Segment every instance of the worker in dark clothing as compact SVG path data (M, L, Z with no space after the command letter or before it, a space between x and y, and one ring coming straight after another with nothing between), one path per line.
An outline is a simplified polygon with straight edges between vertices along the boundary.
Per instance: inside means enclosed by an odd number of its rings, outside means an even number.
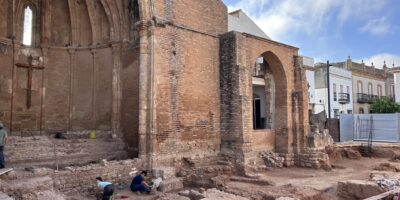
M151 192L149 185L144 181L144 177L147 176L147 172L146 171L142 171L140 174L134 177L130 186L131 191L136 192L138 192L150 194L150 190Z
M4 128L3 124L0 121L0 169L5 168L5 161L3 152L4 150L4 146L6 145L7 141L7 133L5 129Z
M114 185L112 183L104 181L103 180L101 177L97 177L96 179L97 181L97 185L102 191L103 189L103 195L102 200L110 200L111 197L114 193Z

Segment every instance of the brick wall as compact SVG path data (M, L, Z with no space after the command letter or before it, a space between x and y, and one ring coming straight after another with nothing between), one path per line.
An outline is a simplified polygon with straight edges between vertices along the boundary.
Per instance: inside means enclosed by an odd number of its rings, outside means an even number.
M167 0L163 1L155 1L155 9L156 7L155 15L166 19L171 21L175 24L179 26L183 26L197 31L206 33L214 35L218 35L227 32L228 28L227 17L227 7L219 0L204 0L200 1L180 0Z
M268 63L275 81L275 110L273 130L274 134L273 149L280 153L289 155L300 153L305 146L305 139L308 121L307 111L308 107L305 103L307 100L305 80L305 75L297 61L297 48L269 40L235 32L231 32L221 36L221 121L222 149L223 153L244 155L243 162L247 163L255 154L250 152L254 150L255 145L259 144L259 137L254 137L252 123L252 70L256 62L258 57L262 56ZM291 160L287 162L291 164L296 160Z
M127 102L135 102L138 95L138 51L135 47L137 35L130 37L129 32L135 32L134 23L130 24L129 19L130 11L126 1L98 2L87 1L79 2L45 2L39 5L32 4L35 13L34 42L30 47L21 45L22 35L22 29L23 3L15 5L14 9L8 1L1 1L2 5L0 17L0 42L2 51L4 44L6 51L0 53L0 116L0 120L15 134L20 135L20 132L41 132L51 133L58 131L79 131L84 130L119 131L119 123L127 124L130 120L132 125L125 125L123 131L127 142L134 150L138 145L137 126L138 104L133 105ZM27 109L27 69L12 66L16 63L27 63L28 56L40 57L45 70L34 70L32 78L32 107ZM15 54L13 54L12 41L9 36L15 35ZM6 10L15 10L15 19L11 20L13 16ZM128 111L119 117L121 107ZM120 90L121 84L129 85ZM120 102L124 95L125 103ZM11 27L16 27L14 34ZM118 49L113 46L123 46Z
M219 40L217 34L227 31L227 18L226 7L218 1L194 1L181 0L177 1L156 1L156 15L173 22L161 25L154 31L155 45L155 72L154 76L155 96L155 128L153 153L162 155L178 156L194 154L215 154L219 152L220 136L220 117L219 60Z
M121 130L123 134L124 141L132 148L130 152L134 154L133 156L137 156L139 143L138 129L139 123L139 62L139 50L140 49L136 48L132 50L123 50L121 57L122 62L121 75L121 89L122 93L121 100L121 111L120 116Z

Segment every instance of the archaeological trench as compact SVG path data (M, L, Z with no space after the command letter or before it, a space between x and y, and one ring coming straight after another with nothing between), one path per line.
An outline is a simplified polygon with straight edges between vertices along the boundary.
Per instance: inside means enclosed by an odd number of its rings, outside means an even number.
M367 155L361 143L335 144L324 126L326 118L309 115L307 85L302 57L298 56L298 48L249 34L232 31L228 32L228 21L227 7L219 0L0 0L0 119L10 134L8 143L5 147L6 166L14 169L0 175L0 199L54 200L95 199L99 192L96 188L95 178L100 176L116 185L115 199L193 199L288 199L314 200L335 199L362 199L390 191L399 185L400 146L374 143L372 153ZM149 195L130 192L129 185L135 171L148 170L151 176L164 178L160 190ZM255 97L264 99L264 127L253 119ZM386 195L389 200L394 195Z

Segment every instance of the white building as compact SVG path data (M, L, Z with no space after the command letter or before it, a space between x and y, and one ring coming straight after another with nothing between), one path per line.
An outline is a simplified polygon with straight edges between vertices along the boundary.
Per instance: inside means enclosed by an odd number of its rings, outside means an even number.
M396 94L400 94L400 67L396 67L392 69L389 71L393 72L394 76L394 84L392 88L390 89L393 90L394 90L394 98L397 103L400 103L400 95L396 95Z
M316 101L315 96L315 73L316 69L314 66L314 59L309 57L303 56L302 56L303 66L306 70L306 76L308 84L308 88L309 106L309 110L313 113L315 113L315 107Z
M353 113L353 106L352 77L352 72L344 68L337 67L332 65L329 70L330 79L330 114L331 118L339 118L340 114L349 113ZM317 64L317 70L315 74L316 85L315 86L316 97L315 112L317 113L321 112L325 110L329 118L328 107L328 100L327 77L327 71L326 64Z
M361 63L353 62L350 55L347 60L343 62L334 63L335 66L344 69L350 70L352 74L352 78L353 104L353 111L357 114L370 113L372 103L381 98L385 96L392 97L394 93L393 93L391 88L393 80L393 74L389 72L387 67L385 63L382 69L376 68L372 62L370 66L366 64L362 61Z
M235 31L243 33L247 33L256 36L267 39L271 38L267 35L265 33L260 27L256 25L254 21L249 17L241 10L237 10L230 13L229 12L228 19L228 31Z

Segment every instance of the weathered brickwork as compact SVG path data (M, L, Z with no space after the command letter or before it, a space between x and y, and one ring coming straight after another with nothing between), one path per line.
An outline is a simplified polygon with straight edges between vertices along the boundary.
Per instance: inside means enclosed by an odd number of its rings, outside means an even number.
M275 81L276 94L275 95L275 122L272 129L275 134L275 143L273 147L277 152L289 154L294 153L299 154L304 146L307 127L307 107L304 103L307 97L304 95L305 81L304 71L300 67L296 65L297 53L298 49L293 47L245 34L231 32L224 35L221 39L221 107L222 115L221 119L222 151L228 154L238 154L244 156L244 162L253 155L253 145L258 143L258 138L253 135L254 131L252 125L252 69L256 62L258 57L262 56L268 62ZM272 145L267 143L264 145Z
M136 30L134 26L135 22L130 23L129 2L120 0L113 2L73 1L34 1L16 0L14 4L9 1L1 1L0 30L0 119L10 131L12 135L31 134L62 132L73 132L94 130L105 131L112 131L117 134L123 133L131 152L138 152L138 126L139 52ZM23 22L24 10L29 5L33 12L33 41L31 46L22 45ZM33 70L32 77L31 107L27 106L28 76L28 69L15 66L16 63L28 64L28 59L31 55L35 61L34 66L42 65L44 70ZM122 114L120 109L127 111ZM15 10L15 13L9 12Z
M0 13L0 48L5 50L0 52L0 118L13 135L37 133L70 132L84 132L96 130L115 134L125 142L130 157L142 157L148 169L167 163L172 165L176 158L215 156L221 154L234 158L246 165L259 151L273 150L284 155L288 164L296 161L305 147L305 136L308 129L307 92L305 73L298 56L298 49L278 42L236 32L228 33L227 8L220 0L155 0L129 1L125 0L107 1L66 1L62 2L31 0L31 6L35 8L33 45L29 46L22 45L22 15L28 0L17 0L15 20L8 11ZM266 75L267 119L274 122L270 129L262 131L253 131L252 90L252 71L255 63L261 55L268 63L271 71ZM26 64L31 56L36 61L35 66L42 65L44 70L34 70L32 78L31 108L27 104L27 69L15 66L16 62ZM9 1L0 0L9 8Z
M190 0L168 0L164 1L155 1L155 13L153 13L155 16L160 17L172 22L175 26L184 27L196 31L217 36L218 35L227 32L228 27L227 20L227 8L222 1L218 0L188 1Z
M123 132L124 140L128 145L131 149L130 153L131 152L135 154L132 156L137 156L138 152L139 136L138 138L139 114L139 50L140 49L136 48L132 50L127 50L122 52L122 59L121 80L121 111L120 115L121 131Z
M203 151L217 151L219 147L219 88L218 65L219 61L218 56L218 38L208 36L188 31L181 30L171 27L167 27L156 31L157 44L156 55L156 68L156 80L155 84L156 92L155 102L157 111L156 122L157 120L156 132L154 140L157 144L153 151L165 154L175 154L180 152ZM195 141L198 145L194 144Z

